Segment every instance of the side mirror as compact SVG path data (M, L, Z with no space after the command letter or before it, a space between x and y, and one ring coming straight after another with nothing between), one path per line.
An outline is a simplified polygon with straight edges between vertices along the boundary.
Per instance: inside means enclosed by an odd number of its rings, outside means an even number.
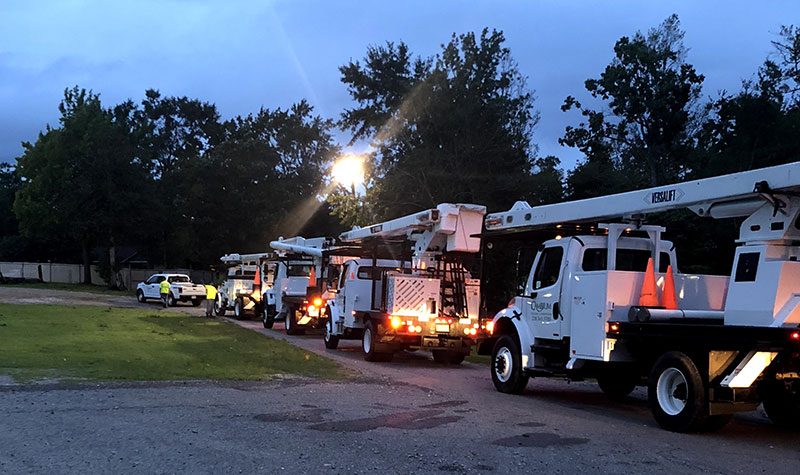
M534 291L535 292L531 292L529 296L531 298L536 298L538 296L538 292Z

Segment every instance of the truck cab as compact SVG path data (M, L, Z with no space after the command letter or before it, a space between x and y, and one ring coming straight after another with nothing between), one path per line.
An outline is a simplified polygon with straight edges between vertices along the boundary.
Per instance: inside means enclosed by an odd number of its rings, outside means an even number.
M560 376L570 379L595 378L603 391L614 398L628 395L636 386L646 384L651 412L661 427L674 431L712 430L723 426L733 413L753 410L762 403L767 414L776 424L797 429L800 422L800 245L800 162L779 166L583 200L532 207L520 201L507 211L486 216L484 237L539 240L538 252L518 294L484 326L489 337L479 345L479 353L491 355L491 378L498 392L522 393L530 377ZM673 245L661 239L662 227L643 224L647 214L686 208L702 218L746 218L741 222L730 276L680 274ZM603 219L620 219L617 223L593 225Z

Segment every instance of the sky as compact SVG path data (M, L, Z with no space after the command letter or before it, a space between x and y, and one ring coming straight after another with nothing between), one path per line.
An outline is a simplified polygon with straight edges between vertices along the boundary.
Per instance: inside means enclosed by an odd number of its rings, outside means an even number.
M716 98L720 91L738 92L742 80L750 78L767 56L782 24L800 24L800 2L794 1L593 0L510 1L444 0L437 1L237 0L0 0L0 162L11 162L22 153L21 141L34 141L46 125L58 126L58 104L65 88L77 85L97 92L106 107L130 99L140 102L146 89L157 89L164 95L185 96L215 103L223 119L256 112L261 108L285 108L305 97L320 115L335 119L352 104L337 67L364 57L368 46L403 40L415 55L431 56L455 33L478 32L486 27L503 30L513 57L536 97L535 105L542 117L533 134L541 155L557 155L568 170L581 158L581 153L557 144L567 125L576 125L580 118L576 112L563 113L559 108L568 94L586 100L584 81L600 74L613 57L613 45L619 38L655 27L673 12L679 15L689 53L687 58L705 78L703 98ZM341 131L336 138L346 143L350 135ZM358 143L352 151L358 154L365 145Z

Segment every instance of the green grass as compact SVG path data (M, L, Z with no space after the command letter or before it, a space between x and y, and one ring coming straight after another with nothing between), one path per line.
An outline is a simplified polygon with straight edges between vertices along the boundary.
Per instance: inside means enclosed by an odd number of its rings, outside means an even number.
M128 296L135 295L135 290L112 290L102 286L86 284L54 283L37 283L6 284L2 285L8 287L28 288L65 291L81 292L85 292L97 294L111 295Z
M472 353L466 357L466 361L473 363L489 366L491 362L491 355L478 355Z
M288 344L234 325L198 317L142 310L79 306L22 305L0 304L0 374L7 374L21 383L43 378L82 379L94 381L177 380L265 380L276 374L289 374L309 377L340 378L345 376L344 370L332 361Z

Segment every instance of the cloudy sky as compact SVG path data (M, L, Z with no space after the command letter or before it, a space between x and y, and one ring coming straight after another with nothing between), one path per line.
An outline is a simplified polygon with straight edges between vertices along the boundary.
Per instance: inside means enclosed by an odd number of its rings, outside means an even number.
M434 55L453 32L479 31L485 27L503 30L512 54L536 95L541 121L534 134L541 154L556 154L569 169L581 155L557 145L566 125L576 123L578 117L558 109L566 95L582 96L584 79L597 76L612 57L612 48L617 38L656 26L673 12L679 15L690 51L688 59L706 78L704 96L715 97L720 90L737 91L743 78L750 78L772 49L770 44L782 24L800 24L800 1L660 1L654 0L428 1L240 0L0 0L0 162L11 161L22 152L20 141L34 141L47 124L58 124L57 106L66 87L77 85L96 91L108 107L129 98L140 101L146 88L156 88L164 94L194 97L215 103L224 118L256 112L260 107L286 107L306 97L321 115L335 118L352 103L336 69L349 60L362 58L368 45L403 39L415 54Z

